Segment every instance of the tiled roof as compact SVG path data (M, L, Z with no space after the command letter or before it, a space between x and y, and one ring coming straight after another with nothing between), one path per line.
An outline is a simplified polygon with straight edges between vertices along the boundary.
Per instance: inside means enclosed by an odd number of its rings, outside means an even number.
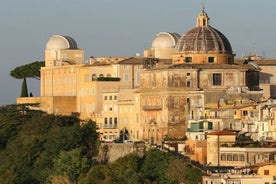
M232 54L232 50L231 45L228 39L219 31L212 27L208 25L209 26L201 26L194 28L190 30L184 35L180 38L176 47L177 52L178 51L212 51L231 52Z
M124 60L118 62L118 64L143 64L144 58L142 57L132 57L128 58Z

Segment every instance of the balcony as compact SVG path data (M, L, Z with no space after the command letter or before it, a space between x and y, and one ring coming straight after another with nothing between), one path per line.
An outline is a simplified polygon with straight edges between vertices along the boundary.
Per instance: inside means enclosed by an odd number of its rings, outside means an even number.
M117 128L117 124L103 124L99 127L102 129L116 129Z
M162 106L160 105L161 106L158 105L156 106L142 106L142 109L145 110L162 110Z

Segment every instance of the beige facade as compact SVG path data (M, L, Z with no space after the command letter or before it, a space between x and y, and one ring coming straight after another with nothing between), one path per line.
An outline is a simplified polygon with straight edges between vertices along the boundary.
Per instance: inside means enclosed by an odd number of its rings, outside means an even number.
M236 140L236 133L225 131L215 131L217 132L208 133L207 136L207 164L213 166L220 166L220 148L223 144L224 146L226 145L230 146L234 144Z
M243 172L239 174L231 173L219 174L215 174L207 175L202 177L202 183L207 184L233 184L231 183L240 184L253 184L251 183L258 184L264 184L275 183L276 179L275 177L276 167L275 165L269 165L263 164L265 165L255 166L250 167L240 170ZM247 173L248 171L252 171L253 169L253 173Z

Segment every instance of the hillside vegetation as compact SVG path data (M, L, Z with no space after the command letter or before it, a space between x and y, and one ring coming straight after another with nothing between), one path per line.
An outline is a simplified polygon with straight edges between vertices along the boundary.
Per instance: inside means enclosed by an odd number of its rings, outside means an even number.
M77 117L71 116L61 116L49 115L39 111L32 111L24 106L13 105L0 108L0 184L55 184L60 183L77 184L87 184L92 183L102 184L151 183L196 183L201 182L201 172L191 167L187 164L179 157L171 153L165 153L155 149L150 150L143 156L133 153L119 159L112 163L102 164L96 162L92 157L97 156L100 143L98 139L98 135L95 122L90 121L82 126L80 126L80 121Z

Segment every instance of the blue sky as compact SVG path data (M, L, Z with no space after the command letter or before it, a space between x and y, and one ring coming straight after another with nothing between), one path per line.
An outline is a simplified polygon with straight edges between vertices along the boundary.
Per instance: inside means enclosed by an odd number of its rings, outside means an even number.
M86 60L92 55L96 57L105 56L133 56L137 53L143 53L143 49L150 47L152 41L157 33L163 31L176 32L182 35L187 31L196 25L195 19L202 9L202 4L204 3L206 11L210 18L210 24L221 32L228 38L237 57L248 54L255 53L268 58L276 58L276 21L274 20L276 16L276 0L234 0L230 1L214 0L205 1L191 0L172 0L168 1L156 0L81 0L46 0L10 0L1 2L0 11L0 23L1 27L0 42L1 65L0 70L0 105L15 103L17 98L20 94L22 80L12 79L9 74L11 70L18 66L38 60L44 60L44 54L45 44L52 34L59 34L71 36L77 41L78 47L85 50ZM39 81L33 80L28 80L29 92L32 92L35 96L39 95Z

